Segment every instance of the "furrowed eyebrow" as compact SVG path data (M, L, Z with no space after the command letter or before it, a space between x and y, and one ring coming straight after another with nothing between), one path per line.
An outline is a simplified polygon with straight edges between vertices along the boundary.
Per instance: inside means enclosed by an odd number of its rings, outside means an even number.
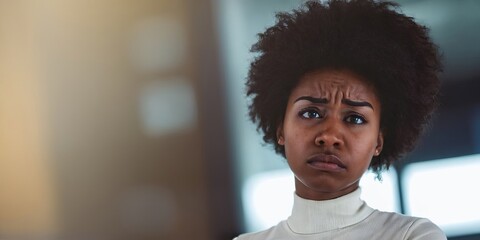
M369 102L363 101L355 101L348 99L343 99L342 102L343 103L350 106L359 107L368 107L374 110L373 106Z
M344 104L355 107L368 107L374 110L374 109L371 103L364 101L355 101L348 99L343 99L342 102ZM298 98L293 102L301 101L299 100L305 100L309 101L313 103L324 104L328 103L328 99L324 98L317 98L309 96L302 96Z
M298 98L293 102L301 101L299 100L305 100L309 101L313 103L319 103L324 104L328 103L328 100L325 98L318 98L307 96L302 96Z

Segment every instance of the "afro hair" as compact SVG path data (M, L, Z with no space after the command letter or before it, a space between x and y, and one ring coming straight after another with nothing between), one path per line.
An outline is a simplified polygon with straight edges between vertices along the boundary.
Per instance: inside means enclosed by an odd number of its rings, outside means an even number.
M426 27L416 23L414 19L401 13L396 3L385 1L361 0L333 0L325 2L308 1L300 8L291 12L278 12L276 24L259 34L259 41L253 45L251 50L257 57L252 61L247 79L246 88L249 99L249 116L262 132L264 141L269 144L273 144L275 151L285 157L285 148L277 143L277 129L283 120L289 96L301 77L310 72L323 69L347 69L360 75L375 87L382 106L380 127L384 136L384 145L381 154L372 159L370 167L379 177L382 170L387 169L394 162L412 150L428 123L437 104L440 83L438 75L442 68L437 46L431 41Z

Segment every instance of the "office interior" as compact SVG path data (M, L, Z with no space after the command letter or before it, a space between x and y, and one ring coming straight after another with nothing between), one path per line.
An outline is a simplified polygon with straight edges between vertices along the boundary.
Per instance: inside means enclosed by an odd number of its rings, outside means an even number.
M0 1L0 239L113 239L161 240L195 239L216 240L231 239L241 233L261 229L277 222L288 214L293 195L292 178L283 159L262 143L260 135L247 117L244 84L249 64L254 56L248 51L260 32L275 22L275 12L297 8L304 0L147 0L125 1L103 0L22 0L18 1ZM480 2L471 0L398 0L404 12L430 28L431 36L442 52L445 68L442 74L441 104L429 128L416 149L387 173L383 182L375 181L371 175L366 175L364 184L379 190L366 196L380 208L430 218L446 232L449 239L458 240L480 239L480 213L478 188L480 165L480 35Z

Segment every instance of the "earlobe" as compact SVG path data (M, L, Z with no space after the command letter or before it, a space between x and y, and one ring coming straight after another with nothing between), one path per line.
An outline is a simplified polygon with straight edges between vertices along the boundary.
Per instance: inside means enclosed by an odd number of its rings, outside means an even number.
M280 145L284 145L285 143L285 142L283 134L283 130L282 125L284 124L280 124L278 128L277 129L276 136L277 134L277 143Z
M383 136L383 132L379 132L377 140L377 144L375 150L374 156L379 156L383 148L384 138Z

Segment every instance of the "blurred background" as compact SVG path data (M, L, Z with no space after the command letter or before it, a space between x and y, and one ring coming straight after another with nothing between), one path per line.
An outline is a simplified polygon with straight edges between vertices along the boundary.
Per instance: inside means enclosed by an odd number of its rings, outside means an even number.
M166 239L230 239L240 233L262 229L275 224L290 213L293 190L293 180L285 162L268 146L263 145L254 125L248 121L243 85L253 55L248 52L258 33L275 22L275 12L295 9L303 0L145 0L127 1L105 0L0 0L0 239ZM480 239L480 195L477 185L480 181L480 35L480 2L475 0L400 0L403 11L429 27L443 54L446 69L442 76L442 103L431 127L414 152L384 175L383 182L375 181L368 172L362 181L364 199L375 208L429 218L440 226L451 239Z

